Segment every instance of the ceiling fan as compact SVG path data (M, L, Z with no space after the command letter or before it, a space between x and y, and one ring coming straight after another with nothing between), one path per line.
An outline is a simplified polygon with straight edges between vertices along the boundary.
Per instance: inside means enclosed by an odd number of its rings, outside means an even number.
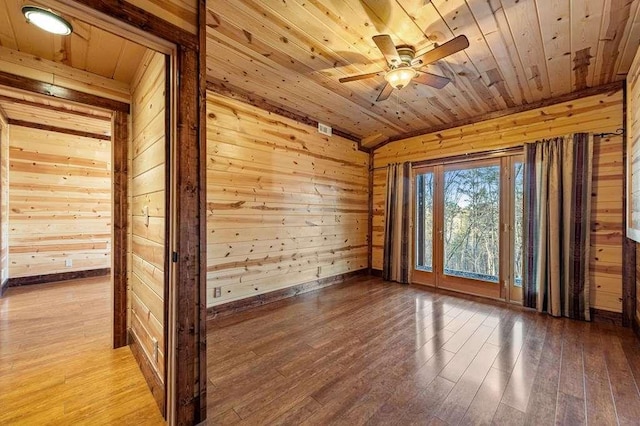
M447 78L418 69L465 49L470 45L466 36L461 35L433 49L416 55L414 46L405 45L395 46L390 36L385 34L373 36L373 41L385 57L389 70L384 73L386 84L375 101L384 101L390 96L394 89L401 89L412 82L426 85L440 89L451 81ZM340 78L339 82L344 83L352 81L366 79L381 75L382 72L369 73Z

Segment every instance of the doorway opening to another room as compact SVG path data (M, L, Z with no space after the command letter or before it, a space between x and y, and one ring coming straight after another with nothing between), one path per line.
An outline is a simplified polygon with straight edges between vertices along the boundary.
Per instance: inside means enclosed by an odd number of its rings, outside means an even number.
M122 419L157 418L166 413L170 302L169 271L171 191L170 170L173 141L176 134L175 101L176 46L140 32L124 30L113 21L78 4L50 1L46 3L71 21L74 31L67 39L44 33L20 19L19 9L6 12L15 22L14 45L0 47L0 104L6 117L2 156L7 172L7 210L1 213L6 245L6 274L10 288L0 300L4 322L0 367L8 389L36 377L28 374L33 363L39 374L59 375L66 395L99 395L110 392L104 399L123 397L129 383L138 396L122 406ZM78 399L78 410L59 410L68 400L46 397L49 420L58 418L56 413L65 412L64 422L80 421L87 412ZM6 409L0 421L20 415L20 394L16 391L3 396L0 403ZM82 388L82 374L104 375L89 391ZM112 378L116 389L101 386L101 382ZM36 380L35 388L46 387L47 381ZM24 335L32 340L21 341L15 337ZM143 386L131 385L136 377Z

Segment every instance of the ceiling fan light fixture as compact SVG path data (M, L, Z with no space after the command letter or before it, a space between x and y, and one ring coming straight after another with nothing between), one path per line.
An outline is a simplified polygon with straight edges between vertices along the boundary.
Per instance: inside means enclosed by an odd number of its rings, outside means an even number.
M409 67L400 67L391 70L385 74L385 78L388 83L394 88L399 90L408 85L412 79L416 76L416 71Z
M72 25L65 19L50 10L35 6L22 6L22 12L28 22L33 24L42 29L53 34L60 35L70 35L73 30Z

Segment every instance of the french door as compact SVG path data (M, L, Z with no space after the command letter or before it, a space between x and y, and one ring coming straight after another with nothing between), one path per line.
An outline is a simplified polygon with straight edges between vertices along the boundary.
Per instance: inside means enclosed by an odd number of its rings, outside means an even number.
M523 200L522 181L523 169L520 155L511 155L498 158L414 167L413 174L414 213L413 218L413 265L412 282L468 293L520 302L522 298L522 224Z

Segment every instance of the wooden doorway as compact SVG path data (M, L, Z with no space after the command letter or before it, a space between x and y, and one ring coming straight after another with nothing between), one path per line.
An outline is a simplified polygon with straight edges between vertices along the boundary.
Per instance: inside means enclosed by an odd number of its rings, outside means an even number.
M47 4L64 13L70 13L84 20L89 20L105 29L136 40L150 48L169 56L170 82L174 96L167 108L171 113L173 147L180 146L170 154L172 200L170 204L173 217L169 226L169 259L168 296L165 302L167 321L165 325L167 336L166 417L171 424L198 424L206 418L206 243L206 207L204 190L206 178L204 160L206 156L205 77L205 30L194 35L127 2L106 2L99 0L88 0L81 2L70 0L48 0ZM205 28L206 1L198 0L198 27Z
M131 38L119 37L122 33L113 24L71 3L60 3L52 1L45 4L72 20L77 33L57 42L65 44L68 65L30 55L34 62L42 62L52 70L52 78L32 79L23 77L17 73L5 72L0 75L1 84L50 98L63 99L75 106L81 104L108 110L110 134L114 136L110 155L113 172L113 265L113 348L129 345L141 368L162 413L166 414L167 398L166 374L168 361L169 335L168 318L172 304L169 298L170 221L165 220L172 208L169 202L169 154L177 133L175 116L176 47L171 43L163 43L153 39L148 44L142 35L123 32ZM85 59L94 61L82 67L77 48L79 42L86 50ZM37 30L18 20L21 35ZM123 76L121 80L113 81L97 72ZM35 33L33 39L47 41L47 34ZM60 70L66 71L67 80L59 79ZM92 202L87 194L84 203ZM116 52L116 58L108 58Z

